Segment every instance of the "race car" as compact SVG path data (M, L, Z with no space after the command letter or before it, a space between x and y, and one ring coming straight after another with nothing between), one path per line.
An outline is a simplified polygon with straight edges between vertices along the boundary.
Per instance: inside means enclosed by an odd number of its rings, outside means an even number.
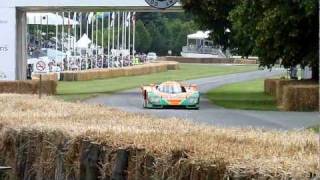
M143 107L146 108L158 108L179 107L183 107L189 109L199 109L200 98L200 94L198 90L197 89L197 85L191 84L185 84L173 81L169 81L156 85L152 84L148 86L143 86L142 88L143 102Z

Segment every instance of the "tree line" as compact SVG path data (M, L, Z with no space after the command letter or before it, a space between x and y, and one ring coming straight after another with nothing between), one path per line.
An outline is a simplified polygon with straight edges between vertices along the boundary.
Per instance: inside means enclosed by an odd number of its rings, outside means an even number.
M143 53L151 52L155 52L159 55L168 55L168 51L171 50L173 55L180 55L183 46L185 46L187 42L187 35L195 32L200 29L193 20L192 16L185 13L156 13L137 13L136 32L136 51Z
M216 43L224 47L224 49L231 49L233 53L245 56L256 55L259 57L261 65L271 68L275 63L280 61L283 66L288 67L292 67L297 65L306 66L311 66L313 70L313 79L319 79L319 14L318 10L319 4L319 0L276 0L272 1L266 0L234 0L230 1L222 0L181 0L184 9L195 17L195 20L202 29L208 29L212 30L211 38Z

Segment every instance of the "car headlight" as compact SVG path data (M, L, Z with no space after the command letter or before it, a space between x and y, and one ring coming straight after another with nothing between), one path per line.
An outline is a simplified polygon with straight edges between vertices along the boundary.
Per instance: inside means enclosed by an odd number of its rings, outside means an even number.
M191 104L196 104L198 102L198 98L196 97L190 97L192 98L188 98L188 102Z
M155 97L149 97L149 101L152 103L160 103L161 99L162 98L158 97L154 96Z

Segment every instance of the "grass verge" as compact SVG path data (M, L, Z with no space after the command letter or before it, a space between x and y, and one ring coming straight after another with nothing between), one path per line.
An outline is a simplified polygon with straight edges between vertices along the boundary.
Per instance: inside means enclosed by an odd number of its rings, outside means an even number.
M314 132L319 133L320 133L320 124L316 125L315 125L308 128L309 129Z
M276 99L272 96L268 95L264 93L264 79L255 80L225 85L215 89L207 93L207 96L211 102L219 106L227 108L235 109L254 110L278 110L277 108Z
M180 64L180 70L176 70L153 74L140 76L122 77L110 79L88 81L66 82L58 82L58 97L68 101L72 101L83 100L94 96L100 94L106 94L137 87L148 84L153 83L157 83L170 80L176 80L180 81L199 78L213 76L223 75L235 73L245 72L257 70L257 66L255 65L228 66L224 65L215 65L193 64Z

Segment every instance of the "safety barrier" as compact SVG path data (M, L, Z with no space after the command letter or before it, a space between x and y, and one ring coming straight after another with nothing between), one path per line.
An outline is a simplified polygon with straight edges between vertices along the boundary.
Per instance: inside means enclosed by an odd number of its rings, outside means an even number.
M281 110L290 111L319 111L319 86L316 82L312 81L306 81L278 79L266 79L264 83L264 87L265 93L271 95L275 97L278 105Z
M166 57L162 57L161 60L169 61L173 61L181 63L192 63L209 64L258 64L258 60L254 59L247 59L223 58L192 58L184 57L172 56L168 56Z
M163 61L159 62L140 65L121 68L98 69L87 70L83 71L73 71L61 72L60 75L61 76L60 80L65 81L84 81L100 79L105 79L118 77L129 76L133 76L149 74L163 72L170 70L175 70L179 69L179 63L175 62Z
M27 94L35 94L39 93L40 85L40 81L36 80L29 80L25 81L0 81L0 93L8 93ZM41 82L41 93L49 95L55 95L56 93L57 82L52 80L45 80Z

